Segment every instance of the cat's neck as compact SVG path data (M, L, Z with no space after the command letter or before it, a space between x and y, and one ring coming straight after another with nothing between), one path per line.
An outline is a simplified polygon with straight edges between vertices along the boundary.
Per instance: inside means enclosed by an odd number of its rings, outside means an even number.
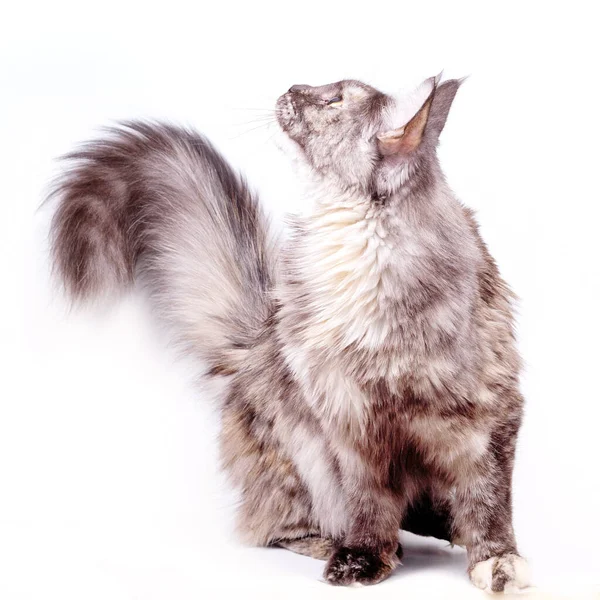
M404 169L400 169L393 190L367 188L345 184L332 176L325 176L305 166L301 174L303 201L299 216L311 220L315 217L319 218L325 212L354 208L368 212L372 216L378 214L385 218L391 206L394 212L409 212L414 215L419 212L421 219L433 218L438 219L440 214L448 211L448 202L457 204L437 164L433 161L426 170L414 171L412 164L406 164Z

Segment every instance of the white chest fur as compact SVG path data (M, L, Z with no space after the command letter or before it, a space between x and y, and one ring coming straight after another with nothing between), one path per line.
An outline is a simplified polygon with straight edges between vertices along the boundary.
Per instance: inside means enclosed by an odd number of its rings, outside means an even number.
M319 347L334 347L341 349L353 344L366 345L372 347L381 343L389 330L381 302L386 269L392 250L386 239L386 234L378 217L377 208L366 202L341 202L331 206L320 207L309 217L302 221L303 238L297 249L294 265L306 287L306 300L305 313L308 317L304 332L305 341Z
M427 302L427 285L433 290L439 282L433 268L449 254L447 248L441 249L435 231L428 226L417 226L398 211L390 211L368 200L360 201L350 199L332 204L321 204L311 215L300 220L301 235L296 241L292 265L296 277L302 284L301 312L305 321L303 325L303 339L313 347L343 349L350 346L376 351L388 342L393 331L415 317L415 313L402 315L402 306L416 299ZM453 303L442 304L426 316L446 328L451 326ZM468 246L468 240L461 239L461 247ZM429 322L428 326L436 327L435 322Z

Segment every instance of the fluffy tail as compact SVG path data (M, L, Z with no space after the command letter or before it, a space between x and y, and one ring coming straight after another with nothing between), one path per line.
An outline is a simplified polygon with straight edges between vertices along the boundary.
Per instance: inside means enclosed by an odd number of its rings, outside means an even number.
M66 157L69 166L53 191L59 202L52 224L52 249L55 268L73 300L84 300L130 284L135 276L142 279L161 315L172 327L177 341L206 362L214 372L234 372L239 358L259 334L271 311L269 292L273 285L275 252L269 238L267 222L247 185L205 138L191 131L162 124L133 122L108 131L105 138L87 144Z

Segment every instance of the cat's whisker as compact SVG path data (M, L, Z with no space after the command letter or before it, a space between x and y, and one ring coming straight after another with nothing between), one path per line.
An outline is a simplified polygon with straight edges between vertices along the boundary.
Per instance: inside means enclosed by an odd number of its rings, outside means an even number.
M260 129L265 129L265 130L269 127L274 123L274 121L270 121L270 122L263 123L245 130L234 136L229 139L236 139L242 136Z
M235 129L241 133L252 131L258 129L267 128L274 124L271 122L265 122L263 123L252 123L242 124L238 125Z
M230 108L233 110L248 111L258 111L262 112L275 113L277 109L271 108L253 108L235 107Z
M244 121L246 122L263 121L275 121L276 119L276 115L274 114L260 114L256 115L248 115L248 121Z
M276 119L272 117L260 117L258 118L250 119L250 120L237 123L235 126L240 126L264 123L271 123L276 121Z

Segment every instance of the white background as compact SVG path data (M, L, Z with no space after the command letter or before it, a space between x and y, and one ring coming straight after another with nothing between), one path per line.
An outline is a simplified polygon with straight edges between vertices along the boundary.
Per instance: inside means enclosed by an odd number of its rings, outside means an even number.
M55 158L117 118L158 117L193 125L208 134L252 182L277 218L298 205L292 173L270 139L274 129L251 122L293 83L321 84L347 77L362 79L387 91L408 87L444 68L447 76L472 76L459 92L442 137L441 159L451 185L462 200L478 211L483 233L504 274L521 298L518 336L527 366L523 381L527 407L515 475L515 524L522 553L531 559L540 594L569 598L590 597L599 590L598 457L599 281L598 216L598 33L592 2L353 2L307 1L289 3L117 2L34 2L3 5L0 29L0 255L2 279L0 302L0 598L157 599L213 598L229 592L265 597L335 597L346 594L411 598L480 597L466 579L464 554L410 538L403 567L388 582L362 591L333 589L319 581L323 563L282 551L244 548L234 540L231 523L235 500L218 471L215 444L217 421L209 402L190 382L190 367L174 359L141 299L133 296L94 314L70 311L50 284L46 251L49 207L36 211L49 181L57 171Z

